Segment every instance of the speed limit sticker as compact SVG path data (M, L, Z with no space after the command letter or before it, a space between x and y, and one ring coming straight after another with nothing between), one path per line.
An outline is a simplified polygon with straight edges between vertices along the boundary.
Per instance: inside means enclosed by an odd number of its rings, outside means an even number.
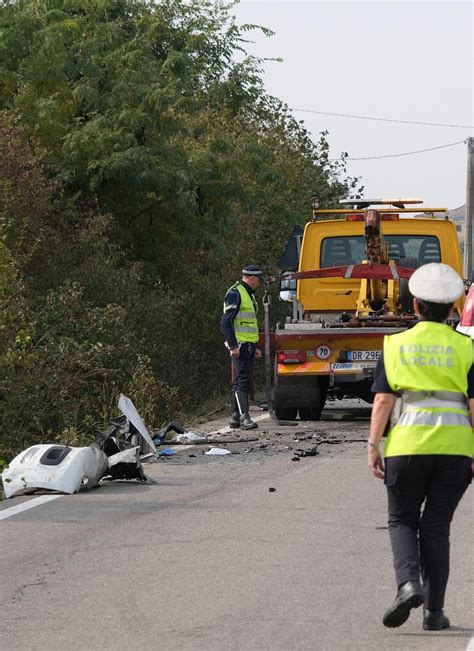
M330 347L326 345L321 345L316 349L315 354L318 359L325 360L329 358L332 352Z

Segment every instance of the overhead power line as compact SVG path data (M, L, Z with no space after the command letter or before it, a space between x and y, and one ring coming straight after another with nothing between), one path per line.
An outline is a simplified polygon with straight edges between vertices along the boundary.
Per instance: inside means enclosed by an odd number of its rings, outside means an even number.
M456 142L447 144L425 149L412 151L393 154L381 155L377 156L361 157L349 157L344 160L351 161L372 160L399 157L418 154L432 151L446 148L465 143L467 141L463 140ZM341 159L329 159L332 161L336 161Z
M386 122L404 124L431 126L453 128L474 129L474 125L464 125L440 123L394 119L357 115L336 113L307 109L295 108L291 108L292 111L311 113L322 115L341 117L365 120Z

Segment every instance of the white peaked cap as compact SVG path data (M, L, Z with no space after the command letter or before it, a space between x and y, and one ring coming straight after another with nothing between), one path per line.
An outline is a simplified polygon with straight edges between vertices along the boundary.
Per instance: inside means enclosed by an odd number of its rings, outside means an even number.
M429 263L418 268L412 275L409 280L409 289L412 295L417 298L423 300L436 303L447 304L454 303L464 292L464 284L462 279L456 271L448 265L440 263Z

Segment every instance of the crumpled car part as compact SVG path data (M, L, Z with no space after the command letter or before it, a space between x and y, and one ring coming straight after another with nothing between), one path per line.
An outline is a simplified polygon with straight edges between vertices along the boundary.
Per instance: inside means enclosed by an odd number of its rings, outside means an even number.
M110 419L110 427L104 432L99 433L95 443L109 458L109 466L105 475L105 479L136 479L142 481L149 481L143 470L141 460L157 453L157 449L148 432L132 401L125 396L121 394L118 405L123 416Z
M63 445L47 444L42 444L30 447L16 456L2 474L3 489L6 497L11 497L20 493L30 492L36 489L45 489L70 494L77 492L83 485L89 488L95 488L108 469L108 460L106 454L96 447L85 447L77 448Z
M96 486L102 478L113 479L135 479L151 483L144 473L141 461L145 458L156 455L157 450L141 418L131 400L121 394L118 405L123 416L110 420L111 425L106 432L100 433L95 443L88 447L77 448L65 445L45 444L32 446L15 457L1 475L6 497L39 489L44 489L72 494L78 491L83 485L89 488Z

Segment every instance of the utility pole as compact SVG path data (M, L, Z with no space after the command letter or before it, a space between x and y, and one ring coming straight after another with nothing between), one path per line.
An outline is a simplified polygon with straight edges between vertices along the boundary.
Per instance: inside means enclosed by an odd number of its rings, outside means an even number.
M465 221L464 261L464 278L470 281L473 281L472 274L472 227L474 216L474 138L470 136L467 140L467 167L466 190Z

